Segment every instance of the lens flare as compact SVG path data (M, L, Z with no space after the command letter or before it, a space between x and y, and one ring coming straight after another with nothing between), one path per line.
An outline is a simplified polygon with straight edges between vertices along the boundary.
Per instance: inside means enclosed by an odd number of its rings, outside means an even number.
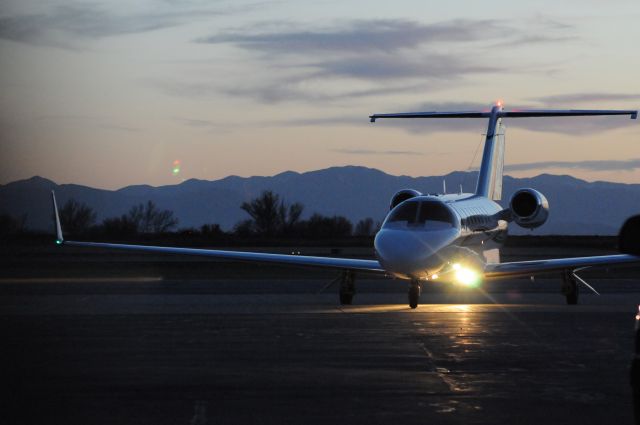
M175 177L176 176L180 173L181 168L181 164L180 160L174 160L173 162L172 173Z

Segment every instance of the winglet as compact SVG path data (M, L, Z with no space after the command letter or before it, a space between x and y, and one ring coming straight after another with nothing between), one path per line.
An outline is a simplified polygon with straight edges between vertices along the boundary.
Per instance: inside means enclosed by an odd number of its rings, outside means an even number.
M62 232L61 224L59 216L58 209L57 205L54 191L52 190L51 194L52 194L53 207L54 211L56 230L56 244L60 245L63 244L64 240Z

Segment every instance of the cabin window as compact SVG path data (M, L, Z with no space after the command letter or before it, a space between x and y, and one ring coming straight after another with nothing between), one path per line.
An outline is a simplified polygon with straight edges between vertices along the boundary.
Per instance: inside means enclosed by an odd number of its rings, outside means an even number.
M421 206L417 222L423 224L426 222L437 222L453 224L453 217L449 209L442 203L438 202L434 202L424 201L426 202L421 202Z
M391 214L387 222L406 222L409 224L414 224L416 219L419 203L415 201L411 201L409 202L405 202L399 205Z

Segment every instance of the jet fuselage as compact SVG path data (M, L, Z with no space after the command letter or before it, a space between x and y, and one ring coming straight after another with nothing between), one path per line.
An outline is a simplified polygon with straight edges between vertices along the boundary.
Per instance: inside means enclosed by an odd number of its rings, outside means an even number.
M397 278L428 280L439 273L442 269L458 260L467 259L475 262L484 261L479 253L499 247L506 237L507 229L507 221L502 218L504 211L500 205L485 197L472 194L459 194L457 195L438 195L418 196L402 202L390 211L375 239L374 245L376 256L385 269Z

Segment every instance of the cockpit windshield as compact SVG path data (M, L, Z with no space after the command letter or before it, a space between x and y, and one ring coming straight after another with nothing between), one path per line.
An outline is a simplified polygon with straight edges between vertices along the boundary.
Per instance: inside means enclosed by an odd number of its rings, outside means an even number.
M455 225L454 217L450 210L444 203L436 201L429 201L411 200L402 203L392 211L385 224L394 226L405 224L411 228L440 229L449 228Z

